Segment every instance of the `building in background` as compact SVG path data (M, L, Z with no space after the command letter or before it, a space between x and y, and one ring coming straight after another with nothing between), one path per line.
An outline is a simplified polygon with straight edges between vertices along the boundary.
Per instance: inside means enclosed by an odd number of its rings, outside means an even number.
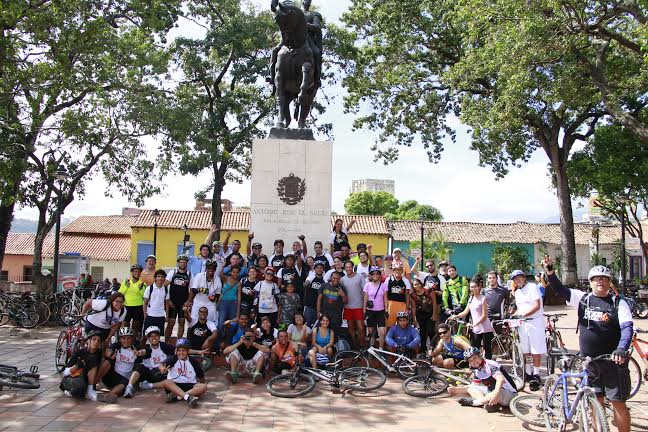
M387 179L359 179L357 180L352 180L351 193L358 192L362 192L366 191L377 192L383 191L395 195L395 181Z

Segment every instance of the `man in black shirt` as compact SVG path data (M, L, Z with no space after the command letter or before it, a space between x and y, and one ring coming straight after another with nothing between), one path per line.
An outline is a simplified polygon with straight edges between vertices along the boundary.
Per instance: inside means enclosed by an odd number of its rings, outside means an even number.
M323 252L323 246L322 242L318 240L314 243L314 247L315 255L312 257L315 263L321 262L324 266L324 272L328 271L331 267L333 263L333 259L331 255Z
M273 267L276 272L284 266L284 255L283 251L284 247L284 241L280 239L274 240L274 251L273 255L269 259L269 265Z
M319 261L315 263L314 270L315 274L307 279L306 282L304 292L304 316L306 323L309 327L313 325L317 319L317 305L320 287L325 283L324 276L324 270L325 266L323 262Z
M491 322L497 320L502 320L505 316L504 312L505 308L509 301L510 293L508 289L499 285L496 271L489 271L487 275L487 285L482 292L486 299L488 306L488 317ZM502 323L494 325L497 332L501 332Z
M189 296L189 286L191 275L187 268L189 259L188 255L182 254L177 256L177 268L172 270L166 275L165 286L169 286L169 295L172 306L168 309L168 315L164 335L167 342L171 336L172 332L177 317L178 325L177 338L183 337L185 325L184 312L183 308Z
M222 350L230 369L225 374L227 380L234 384L238 381L239 376L244 376L251 375L252 381L256 384L260 383L262 376L261 372L265 364L266 354L270 353L270 349L261 343L258 343L255 339L255 333L253 329L247 327L243 336L235 343Z

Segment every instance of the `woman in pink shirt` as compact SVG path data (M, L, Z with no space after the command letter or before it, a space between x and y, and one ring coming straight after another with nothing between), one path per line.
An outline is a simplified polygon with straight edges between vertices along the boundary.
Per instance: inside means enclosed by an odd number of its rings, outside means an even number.
M470 286L470 290L471 296L464 311L456 315L451 316L450 319L459 318L464 318L470 313L472 321L468 326L472 328L471 339L471 346L479 348L483 345L485 358L492 359L491 343L493 339L493 328L488 316L488 305L485 297L482 293L483 279L480 275L476 275L471 279Z

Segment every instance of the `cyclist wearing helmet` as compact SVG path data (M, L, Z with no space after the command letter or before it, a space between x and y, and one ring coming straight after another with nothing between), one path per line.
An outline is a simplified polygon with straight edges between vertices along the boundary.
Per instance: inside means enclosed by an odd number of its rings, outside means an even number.
M611 284L612 272L604 266L596 266L591 269L588 276L592 290L590 293L564 287L555 273L553 259L547 256L543 259L543 266L550 286L565 299L568 305L578 309L578 327L580 354L594 358L606 354L612 354L614 362L604 360L593 362L600 371L590 382L602 406L605 398L611 402L614 412L614 422L619 432L630 432L630 415L625 402L629 397L631 385L627 359L634 331L631 311L625 299L613 291Z
M416 328L410 325L407 311L402 311L397 313L397 324L390 328L386 336L386 343L389 351L396 352L402 352L410 356L418 354L420 348L421 340L420 336Z
M215 303L220 295L222 290L222 284L220 278L216 276L217 267L217 263L209 260L206 264L206 271L197 275L192 278L191 283L189 297L187 301L187 309L191 305L190 321L192 326L198 319L198 312L201 307L205 307L209 310L208 321L217 322L217 316Z
M247 263L248 267L258 266L258 261L259 257L263 254L262 249L262 244L258 242L251 243L254 238L254 233L250 232L248 235L248 239L246 247Z
M474 378L472 383L466 386L449 387L448 391L451 396L459 396L468 395L461 398L457 401L463 406L482 407L488 412L498 412L501 406L508 406L510 402L517 394L514 380L510 376L507 371L496 362L482 357L479 349L473 347L468 349L464 353L464 357L468 362L469 366L473 371Z
M155 271L155 282L144 290L144 302L143 306L144 314L144 323L143 327L146 328L153 326L164 329L170 303L169 288L164 283L166 279L166 272L162 269ZM143 334L141 342L143 346L146 342L146 338Z
M171 304L169 308L167 319L167 325L164 332L165 340L169 340L171 336L173 328L177 318L178 322L177 339L184 335L185 322L184 315L184 307L189 297L189 289L191 278L191 273L188 268L189 257L184 253L177 256L177 267L169 272L166 277L165 286L169 286L169 295Z
M165 389L167 394L167 402L175 402L181 400L186 401L190 407L195 408L198 402L198 398L204 394L207 390L207 386L205 382L203 369L197 360L189 356L190 344L188 340L184 338L177 339L175 350L175 355L168 357L160 367L160 371L167 374L167 379L162 381L162 385Z
M134 369L124 393L124 397L129 398L133 396L135 385L139 382L139 388L144 389L159 388L163 386L159 382L166 380L166 375L161 373L159 368L168 357L174 354L174 346L160 341L161 330L156 326L150 326L145 329L144 334L148 341L144 346L145 354L142 356L143 362L135 365Z
M541 294L536 284L527 282L525 273L520 270L515 270L510 274L510 279L513 283L512 287L512 291L517 307L517 316L530 319L522 323L519 328L519 337L523 352L527 357L531 356L532 360L532 365L527 358L526 367L526 378L529 382L529 388L533 391L539 390L541 384L541 380L539 376L540 368L541 356L546 354L545 328L544 313Z
M374 266L369 268L369 282L364 285L363 292L363 313L371 333L373 334L374 328L377 328L379 340L379 348L384 350L385 335L386 331L385 320L385 308L388 302L387 293L387 284L381 282L382 272L379 266Z
M94 401L98 400L94 387L97 383L99 379L98 371L103 357L103 350L102 346L103 338L102 332L95 330L86 333L86 346L80 349L74 350L63 372L63 378L60 384L60 389L64 391L66 395L79 398L86 398Z
M115 399L124 392L134 370L134 365L142 362L142 357L146 354L146 350L140 349L134 337L134 333L132 329L128 327L122 327L119 331L119 342L114 343L104 353L104 359L100 367L101 382L109 389L113 399Z
M136 334L140 332L143 319L143 296L146 285L143 280L140 279L140 275L143 269L141 265L135 264L130 267L131 274L131 278L123 281L119 290L125 297L126 315L124 321L124 326L130 326Z

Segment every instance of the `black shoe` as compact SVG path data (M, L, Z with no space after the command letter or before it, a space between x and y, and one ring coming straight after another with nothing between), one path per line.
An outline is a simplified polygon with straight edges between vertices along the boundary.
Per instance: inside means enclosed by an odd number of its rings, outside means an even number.
M501 407L500 404L496 404L492 405L487 404L483 406L486 412L491 413L499 411Z
M189 395L187 402L191 408L195 408L197 406L198 402L198 397L192 396L193 395Z
M458 400L458 403L463 406L470 406L470 407L474 406L473 403L473 399L469 397L463 397Z
M537 391L540 389L541 385L541 380L539 376L537 375L533 375L530 380L529 383L529 389L532 391Z

